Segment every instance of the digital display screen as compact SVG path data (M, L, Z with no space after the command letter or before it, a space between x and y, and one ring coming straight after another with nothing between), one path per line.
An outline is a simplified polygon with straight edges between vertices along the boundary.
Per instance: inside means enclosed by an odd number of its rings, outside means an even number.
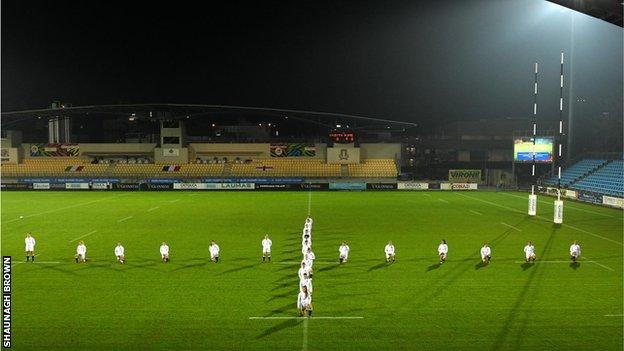
M532 137L514 138L514 162L533 162L533 153L535 153L535 162L544 163L548 163L553 161L553 149L554 141L553 137L535 137L535 146Z
M344 131L334 131L330 132L329 137L333 142L340 143L353 143L355 140L355 133L352 131L346 131L342 130Z

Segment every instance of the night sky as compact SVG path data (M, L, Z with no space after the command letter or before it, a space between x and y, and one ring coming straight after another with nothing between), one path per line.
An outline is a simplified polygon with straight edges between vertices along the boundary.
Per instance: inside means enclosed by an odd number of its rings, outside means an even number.
M622 115L622 28L579 13L574 14L574 35L571 30L572 11L544 1L373 1L312 1L305 3L294 1L237 2L201 7L197 1L157 2L129 5L127 1L2 1L2 111L47 107L55 98L75 105L154 102L221 104L298 109L355 114L429 124L457 120L471 120L483 118L528 117L532 110L533 61L539 61L542 69L540 99L542 118L552 120L557 117L558 99L559 51L569 53L573 42L574 96L585 98L582 108L574 109L581 119Z

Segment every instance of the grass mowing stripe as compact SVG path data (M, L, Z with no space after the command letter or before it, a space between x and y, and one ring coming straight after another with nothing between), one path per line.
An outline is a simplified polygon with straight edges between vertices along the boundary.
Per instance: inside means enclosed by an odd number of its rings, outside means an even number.
M302 347L302 351L307 351L308 347L308 323L309 321L306 317L303 322L303 336Z
M147 210L147 212L150 212L160 208L160 206L155 206L157 207L153 207Z
M470 212L477 215L482 216L483 214L477 211L471 210L468 211Z

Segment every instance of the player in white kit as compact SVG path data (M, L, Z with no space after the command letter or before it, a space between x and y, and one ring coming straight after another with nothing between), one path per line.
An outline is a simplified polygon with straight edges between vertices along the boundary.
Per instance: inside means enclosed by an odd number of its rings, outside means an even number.
M447 245L445 240L442 240L438 247L438 251L440 262L441 264L445 262L448 252L448 245Z
M580 245L576 242L578 241L574 241L572 245L570 247L570 253L571 259L575 264L579 258L581 254L581 250Z
M307 288L308 291L311 295L313 291L312 283L312 279L308 277L307 273L304 273L303 279L300 280L300 291L302 291L304 287Z
M311 268L306 265L304 261L303 263L302 261L301 266L298 271L298 276L300 280L303 280L305 275L309 278L313 277L312 276L312 272Z
M307 264L305 265L311 269L312 269L314 260L315 260L315 255L310 247L308 249L304 256L304 262Z
M211 241L211 245L209 247L209 251L211 256L211 260L216 263L218 263L219 259L219 253L220 249L218 245L217 245L215 241Z
M347 262L350 249L346 242L344 240L339 248L339 260L340 264L346 263Z
M384 249L386 257L386 262L394 262L395 260L395 248L392 242L390 240Z
M299 310L301 316L305 316L307 315L308 317L312 315L312 298L306 287L303 287L300 292L297 299L297 307Z
M265 235L264 239L262 241L263 258L262 256L263 263L267 258L270 263L271 259L271 250L272 242L268 235Z
M124 251L125 253L124 247L119 242L115 248L114 252L118 262L122 264L126 263L125 262L125 258Z
M480 251L481 257L483 263L489 263L491 259L491 250L487 243L484 243L484 244Z
M86 255L87 249L85 243L82 241L80 241L76 249L76 255L75 257L76 263L82 262L86 262Z
M526 262L535 262L536 258L535 252L535 248L532 242L530 240L524 248Z
M169 262L169 246L164 242L163 242L160 247L160 251L161 257L162 262L165 263Z
M36 243L35 239L31 234L30 232L26 234L25 243L26 261L28 262L30 258L32 262L34 262L35 256L34 252Z

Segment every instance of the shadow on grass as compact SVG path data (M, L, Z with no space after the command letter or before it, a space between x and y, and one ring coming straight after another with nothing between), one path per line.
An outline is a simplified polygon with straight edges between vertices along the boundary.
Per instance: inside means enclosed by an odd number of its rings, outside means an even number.
M569 265L571 269L578 270L576 269L580 268L580 263L578 262L573 262Z
M256 337L256 339L261 339L270 335L288 328L292 328L297 326L303 321L300 319L290 319L282 322L274 326L267 329L261 334Z
M190 269L200 267L206 266L207 264L207 262L203 261L205 262L196 263L192 264L182 265L181 266L174 269L171 271L178 271L186 269Z
M369 268L368 271L369 272L376 270L381 269L389 265L389 263L383 262Z
M437 263L429 266L428 267L426 271L428 272L439 268L440 266L441 268L441 263Z
M278 294L274 295L266 301L269 302L275 300L289 297L291 300L296 297L299 292L299 289L295 288L295 289L290 290L283 293Z
M482 261L481 261L475 265L475 270L478 270L487 266L488 264Z
M296 305L293 300L293 302L290 302L282 306L272 310L271 311L269 315L270 316L272 316L276 314L281 314L285 312L286 311L295 311L296 309Z
M254 267L258 264L250 264L248 265L242 266L226 270L220 273L220 275L228 274L229 273L233 273L249 269Z
M41 265L43 266L39 269L41 270L50 271L54 271L66 274L77 275L79 275L73 270L66 269L52 265Z
M289 276L290 279L287 281L274 287L271 291L279 290L280 289L290 287L296 284L297 277L293 278Z
M318 272L323 272L332 270L337 268L341 265L339 264L334 264L332 265L326 266L315 271Z
M526 262L521 265L522 270L525 271L535 266L535 264L530 262Z

